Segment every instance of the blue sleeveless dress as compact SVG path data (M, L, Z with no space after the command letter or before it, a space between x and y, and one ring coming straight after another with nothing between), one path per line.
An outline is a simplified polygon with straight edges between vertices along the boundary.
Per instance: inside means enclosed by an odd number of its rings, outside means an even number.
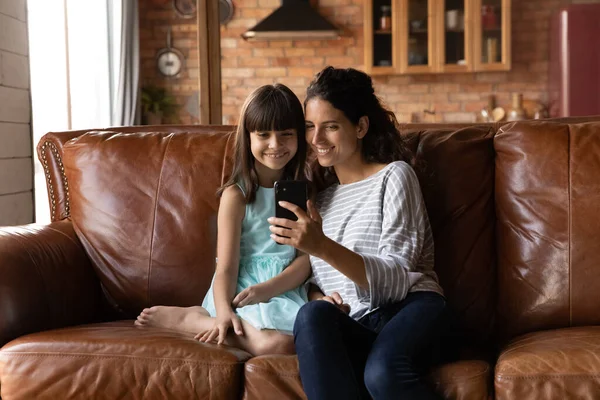
M270 236L269 224L266 219L275 215L275 207L274 188L258 187L254 203L246 205L241 234L239 272L236 291L236 295L246 288L267 281L282 272L296 258L296 249L290 246L277 244ZM258 329L272 329L291 334L296 316L301 306L307 302L307 296L304 284L296 288L273 298L267 302L244 306L235 310L237 315ZM216 316L213 291L214 280L204 299L202 306L209 312L212 317Z

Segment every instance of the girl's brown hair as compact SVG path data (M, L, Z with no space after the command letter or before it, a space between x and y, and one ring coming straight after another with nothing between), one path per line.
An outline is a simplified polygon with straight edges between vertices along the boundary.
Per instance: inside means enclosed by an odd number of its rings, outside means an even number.
M282 84L275 84L261 86L252 92L243 104L238 125L235 134L234 163L231 178L216 192L220 196L227 187L238 184L242 187L247 203L253 203L259 183L255 167L255 160L251 152L250 139L251 132L260 131L282 131L295 128L297 135L297 152L291 160L285 165L282 179L306 180L306 173L305 169L307 146L305 138L305 120L302 106L296 95L286 86Z

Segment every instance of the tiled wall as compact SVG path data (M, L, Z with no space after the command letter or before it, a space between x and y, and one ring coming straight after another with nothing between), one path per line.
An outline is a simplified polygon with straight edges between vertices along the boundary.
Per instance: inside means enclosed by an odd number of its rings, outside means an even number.
M0 226L24 224L33 222L33 195L32 154L30 116L29 64L27 36L26 0L1 0L0 5Z
M409 121L413 112L421 116L424 109L436 109L435 121L473 121L476 112L486 105L488 94L496 94L497 104L509 108L511 94L515 92L523 93L526 105L532 109L538 100L545 101L547 97L549 45L548 35L550 16L562 6L572 2L598 2L598 0L512 0L512 71L505 72L376 77L375 81L378 93L402 121ZM289 85L302 100L312 75L326 65L361 68L363 57L363 2L368 0L318 0L318 11L351 35L339 41L299 41L245 42L239 35L280 5L280 0L235 0L235 14L231 22L221 30L223 106L223 123L235 123L242 103L248 93L259 85L276 81ZM143 81L165 86L183 102L197 89L198 77L195 21L181 19L175 14L169 2L156 2L140 0ZM164 46L166 27L173 26L174 44L188 56L188 68L180 79L168 80L160 77L154 70L154 58L158 49ZM180 121L184 123L196 122L183 108L180 112Z

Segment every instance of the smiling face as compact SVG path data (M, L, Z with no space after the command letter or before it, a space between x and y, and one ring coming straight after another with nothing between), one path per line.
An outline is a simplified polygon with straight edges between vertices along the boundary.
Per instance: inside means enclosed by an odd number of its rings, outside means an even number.
M328 101L315 97L307 102L305 114L306 124L306 140L317 156L319 164L324 167L345 168L343 167L362 164L360 139L364 137L368 126L363 118L356 126L346 117L342 111L337 109Z
M287 163L293 158L298 149L298 141L296 129L288 129L281 131L254 131L250 133L250 142L251 152L255 160L255 167L259 175L271 175L273 171L282 172Z

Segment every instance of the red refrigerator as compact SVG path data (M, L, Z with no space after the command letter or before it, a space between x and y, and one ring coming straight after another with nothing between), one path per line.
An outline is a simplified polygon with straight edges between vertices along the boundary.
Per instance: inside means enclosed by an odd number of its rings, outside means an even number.
M549 111L551 117L600 115L600 4L573 4L560 9L552 18L550 36L549 97Z

